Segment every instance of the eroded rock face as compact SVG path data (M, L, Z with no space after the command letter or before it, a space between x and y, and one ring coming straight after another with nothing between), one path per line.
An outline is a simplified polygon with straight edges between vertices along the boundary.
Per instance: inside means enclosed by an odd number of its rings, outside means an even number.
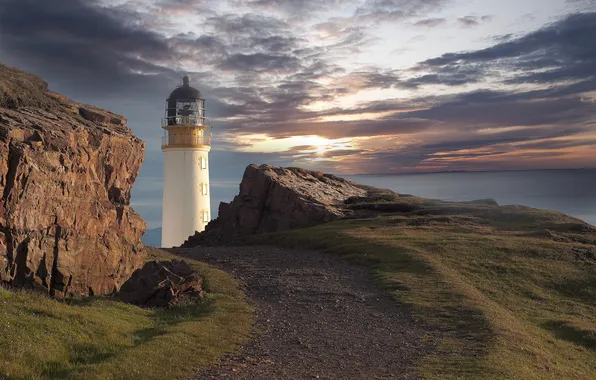
M253 164L246 168L240 187L240 192L231 203L220 203L218 218L208 225L205 232L190 238L183 246L190 247L200 244L220 243L239 236L307 227L341 218L353 213L345 204L347 199L367 197L372 188L355 183L329 174L297 168L287 168Z
M132 134L123 117L90 106L77 104L61 96L48 91L43 81L37 77L0 65L0 143L0 281L16 287L31 286L45 289L54 296L77 295L103 295L115 292L144 261L144 251L140 239L145 229L145 223L130 207L130 192L144 158L144 143Z
M125 302L144 307L169 307L174 305L183 303L193 298L203 297L204 293L202 286L202 278L189 267L185 262L177 260L163 262L153 261L146 263L144 267L134 272L132 276L121 288L119 294L120 299Z

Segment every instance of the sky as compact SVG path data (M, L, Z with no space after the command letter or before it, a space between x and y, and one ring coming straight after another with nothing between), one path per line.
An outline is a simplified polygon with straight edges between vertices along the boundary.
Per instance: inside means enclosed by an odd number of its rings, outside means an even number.
M187 73L206 99L207 115L211 118L213 138L210 160L213 210L219 200L229 200L235 193L245 166L254 163L301 167L339 174L425 172L460 170L497 170L596 167L596 0L59 0L0 0L0 61L44 77L51 89L82 103L93 104L126 116L133 131L146 142L146 157L133 194L133 204L152 228L160 225L163 164L160 121L164 115L165 99Z

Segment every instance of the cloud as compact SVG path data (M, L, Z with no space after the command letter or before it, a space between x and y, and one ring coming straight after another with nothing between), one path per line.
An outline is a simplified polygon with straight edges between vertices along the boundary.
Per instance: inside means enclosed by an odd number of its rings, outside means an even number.
M444 18L427 18L429 19L424 19L416 22L415 21L414 26L430 28L433 28L442 25L446 23L446 19Z
M408 116L439 120L460 125L472 125L484 127L491 126L501 127L512 126L530 126L554 124L570 124L580 122L591 117L596 110L596 105L584 102L578 97L548 98L525 98L529 93L520 93L514 94L489 91L478 91L454 96L452 100L425 110L407 113Z
M566 0L567 3L577 7L578 9L586 11L596 11L596 0Z
M280 19L273 17L250 13L239 15L230 13L207 18L207 25L213 28L218 35L222 34L228 37L238 36L242 37L247 35L252 36L269 36L273 34L277 34L281 31L288 31L290 27L287 23Z
M426 77L425 83L449 84L453 72L464 74L458 78L465 82L466 77L470 83L477 82L480 77L499 80L508 84L542 84L547 85L558 84L563 81L579 81L587 86L579 86L575 83L564 83L563 86L578 86L578 92L594 89L596 73L596 46L593 42L596 38L596 12L570 15L541 29L518 38L508 40L485 49L475 51L456 53L449 53L439 57L426 60L415 68L419 71L430 71L434 77Z
M193 12L200 10L204 10L205 6L205 0L158 0L154 5L160 13L164 13L169 15L182 14Z
M271 55L260 53L253 54L235 54L228 57L221 64L220 68L224 70L239 71L243 71L266 72L270 73L275 72L292 72L300 67L300 62L296 57L284 55Z
M235 3L245 5L251 8L254 7L269 10L282 12L293 15L296 14L306 14L316 12L327 11L331 9L356 3L356 0L247 0L240 0Z
M350 17L336 17L315 25L315 29L330 36L342 36L348 31L356 27L376 27L380 23L394 22L403 21L419 17L423 17L435 11L439 10L452 1L450 0L366 0L363 4L356 8L355 12Z
M366 0L363 5L356 9L355 15L367 19L388 20L390 19L408 17L425 14L429 12L435 11L440 9L450 1L447 0Z
M57 3L40 0L5 0L0 7L0 32L2 39L0 48L3 57L24 63L25 68L49 77L59 77L63 86L77 89L82 93L109 93L118 92L129 93L164 86L162 78L174 75L168 65L175 58L165 37L137 26L135 22L141 18L134 12L102 7L96 1L66 0Z
M230 172L237 161L226 161L233 150L246 150L252 144L242 136L257 135L267 140L316 135L329 139L349 138L353 146L327 150L299 146L273 154L237 157L286 164L293 161L331 170L360 171L427 169L461 164L467 160L500 160L518 153L536 157L532 150L552 150L553 155L574 147L584 150L580 137L589 134L596 105L590 93L596 91L596 17L594 13L570 15L528 34L502 36L486 49L450 53L424 60L407 71L353 60L377 42L372 37L380 23L402 23L428 29L446 24L445 18L432 17L451 2L440 0L293 1L283 0L232 1L219 8L211 8L215 1L163 0L141 6L132 2L110 7L98 1L65 0L55 4L39 0L5 0L0 3L0 52L15 64L37 72L49 79L52 87L100 99L99 104L127 114L135 131L155 144L148 146L153 154L159 154L159 127L151 125L162 116L163 100L184 71L190 71L195 85L207 96L208 115L214 119L216 144ZM353 6L343 12L345 17L329 18L314 11L336 9L340 4ZM465 16L468 25L490 22L492 16ZM200 21L200 28L171 24L178 19ZM148 161L147 170L158 170L160 159ZM313 23L319 34L310 33ZM298 21L294 16L311 15Z
M468 16L460 17L457 20L461 27L474 27L479 25L482 23L489 22L493 20L494 16L490 15L487 15L479 17L471 15Z

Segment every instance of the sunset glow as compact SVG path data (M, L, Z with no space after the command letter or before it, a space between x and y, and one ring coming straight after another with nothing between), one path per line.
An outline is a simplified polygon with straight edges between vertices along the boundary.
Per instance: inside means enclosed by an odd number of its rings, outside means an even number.
M3 62L42 76L52 91L125 115L132 130L146 142L147 157L138 179L158 180L163 172L160 122L166 97L186 73L204 96L212 129L213 182L239 177L248 163L303 167L338 174L505 170L596 167L596 3L592 0L303 0L101 0L27 1L5 0L0 7L0 50Z

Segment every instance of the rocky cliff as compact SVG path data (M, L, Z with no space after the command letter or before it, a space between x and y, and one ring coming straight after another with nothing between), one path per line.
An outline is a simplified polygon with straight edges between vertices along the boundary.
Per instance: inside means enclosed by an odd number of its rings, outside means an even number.
M307 227L352 215L354 213L349 204L355 200L375 196L388 196L392 199L398 196L393 192L357 184L330 174L297 168L287 168L253 164L246 168L240 187L239 193L230 204L221 202L219 209L219 216L207 226L206 231L190 238L182 247L190 247L202 244L220 244L248 235Z
M144 252L140 239L145 229L145 222L129 207L130 192L144 157L144 143L133 135L127 126L125 118L90 106L78 104L48 90L45 82L38 78L0 64L0 200L0 282L18 287L26 286L41 287L54 296L77 295L103 295L113 293L144 262Z

